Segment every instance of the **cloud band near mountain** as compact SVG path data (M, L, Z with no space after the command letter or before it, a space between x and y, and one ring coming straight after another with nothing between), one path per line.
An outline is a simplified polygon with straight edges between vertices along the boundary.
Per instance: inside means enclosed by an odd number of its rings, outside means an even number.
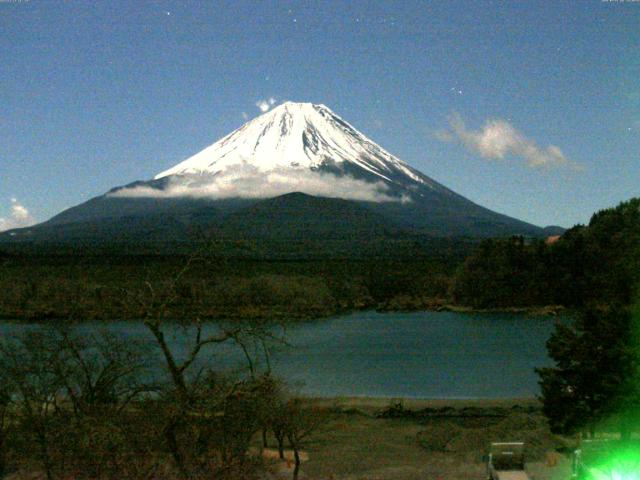
M227 168L224 172L213 175L185 175L169 177L167 184L162 189L146 185L120 189L109 195L117 197L136 197L169 198L183 197L220 199L225 198L269 198L293 192L303 192L311 195L352 200L379 202L406 202L409 198L390 196L388 187L382 182L372 183L346 176L341 176L308 170L275 169L263 172L253 166L245 164Z

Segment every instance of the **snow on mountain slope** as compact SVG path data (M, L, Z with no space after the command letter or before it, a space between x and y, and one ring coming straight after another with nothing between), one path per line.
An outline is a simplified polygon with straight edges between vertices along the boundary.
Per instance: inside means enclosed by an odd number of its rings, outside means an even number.
M178 185L172 181L173 193L186 195L206 192L214 196L229 196L225 189L230 185L235 188L251 179L260 178L262 184L267 184L265 190L271 193L273 184L292 184L290 188L303 187L310 181L308 172L325 173L321 180L314 177L311 182L326 184L306 192L316 194L330 193L332 182L336 190L334 197L359 197L353 188L371 189L372 183L381 182L374 188L383 193L391 186L405 188L416 185L445 193L451 192L428 177L415 170L379 146L323 105L287 102L248 122L230 134L193 156L171 168L156 175L153 179L182 178ZM115 192L119 196L144 196L154 191L139 189L135 192L127 191ZM360 183L342 185L336 179L343 176L354 177ZM282 193L284 188L275 188L275 194ZM360 199L367 199L363 192ZM256 182L250 182L252 189Z
M113 188L106 193L64 211L38 226L32 227L17 235L24 239L37 234L45 241L92 239L99 241L156 241L185 239L190 226L217 228L230 234L237 232L262 238L284 238L279 232L288 232L303 239L314 224L312 238L322 237L334 229L332 235L345 238L366 238L389 234L396 235L401 231L421 235L486 237L518 234L541 235L540 228L489 210L457 194L390 154L323 105L287 102L254 119L199 153L150 179Z

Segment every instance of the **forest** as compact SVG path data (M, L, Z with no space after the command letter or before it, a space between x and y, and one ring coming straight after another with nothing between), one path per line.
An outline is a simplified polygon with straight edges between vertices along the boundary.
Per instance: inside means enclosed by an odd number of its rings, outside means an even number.
M423 242L412 247L364 257L338 256L268 258L252 255L232 255L214 242L206 243L189 252L136 255L107 250L74 254L64 251L30 253L26 251L0 251L0 318L35 321L54 319L136 319L142 317L141 302L148 294L149 284L157 290L175 288L174 300L168 307L168 316L177 319L233 319L262 318L310 319L356 310L416 310L449 308L488 309L531 308L553 306L575 309L599 301L629 303L640 273L640 199L636 198L612 208L596 212L587 226L578 225L568 230L556 241L516 237L477 241L462 239Z

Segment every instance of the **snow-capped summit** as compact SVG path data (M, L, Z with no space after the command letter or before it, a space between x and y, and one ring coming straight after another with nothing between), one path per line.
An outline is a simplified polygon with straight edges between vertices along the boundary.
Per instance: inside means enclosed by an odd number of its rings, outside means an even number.
M404 186L416 183L435 189L446 189L397 158L372 141L324 105L320 104L287 102L246 123L236 130L188 159L154 176L156 180L169 176L216 175L236 166L248 165L261 173L277 170L281 173L289 169L322 171L327 170L334 174L343 173L373 181L383 181Z
M389 153L322 104L286 102L259 116L195 155L150 179L138 181L110 189L107 193L64 211L42 224L16 234L18 239L39 235L47 241L57 238L67 241L89 238L102 242L126 239L136 242L145 239L154 242L189 241L189 227L213 229L225 238L307 239L337 238L348 239L395 237L402 232L420 236L493 236L519 234L541 235L540 228L486 209L457 194Z

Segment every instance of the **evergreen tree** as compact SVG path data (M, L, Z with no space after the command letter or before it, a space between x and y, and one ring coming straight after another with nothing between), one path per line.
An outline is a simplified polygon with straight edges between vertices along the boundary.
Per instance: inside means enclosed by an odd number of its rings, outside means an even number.
M637 380L638 370L636 338L630 309L622 307L592 307L586 309L575 321L573 325L559 323L547 344L550 357L555 361L555 367L537 369L540 379L543 409L553 432L568 434L583 431L593 434L599 422L623 411L628 411L638 404L638 389ZM625 429L621 428L621 434L626 435Z

